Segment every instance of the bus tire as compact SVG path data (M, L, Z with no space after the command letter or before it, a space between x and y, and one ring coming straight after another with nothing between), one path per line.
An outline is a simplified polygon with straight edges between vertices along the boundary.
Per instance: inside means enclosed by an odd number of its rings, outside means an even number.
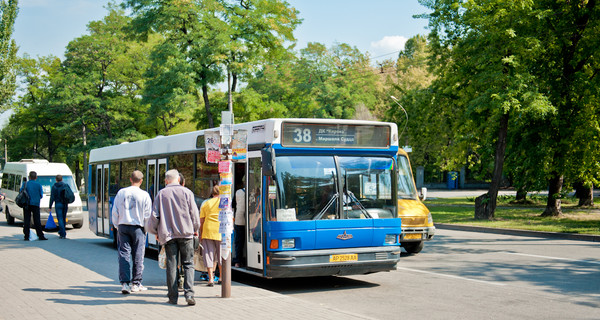
M8 225L14 225L15 223L15 218L10 215L8 206L6 206L5 209L6 220Z
M415 254L420 252L423 249L424 245L424 241L420 241L418 242L406 242L401 244L407 252L407 253L411 254Z
M76 224L72 224L73 228L78 229L82 228L83 224L84 223L74 223Z

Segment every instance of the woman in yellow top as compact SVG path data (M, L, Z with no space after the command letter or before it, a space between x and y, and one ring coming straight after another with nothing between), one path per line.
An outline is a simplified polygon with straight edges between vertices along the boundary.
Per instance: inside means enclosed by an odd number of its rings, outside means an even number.
M208 286L214 286L214 274L215 264L218 263L219 270L221 275L220 247L221 239L221 235L219 231L219 200L219 187L214 185L212 193L212 198L205 201L203 203L200 210L200 224L201 222L200 233L201 243L203 247L203 255L209 278Z

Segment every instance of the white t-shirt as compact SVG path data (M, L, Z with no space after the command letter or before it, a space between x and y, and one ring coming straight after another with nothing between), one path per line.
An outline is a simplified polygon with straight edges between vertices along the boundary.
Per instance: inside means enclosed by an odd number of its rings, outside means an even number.
M237 225L246 225L245 214L246 209L245 206L245 192L243 188L236 191L235 196L236 206L235 219L234 224Z
M122 224L129 225L145 226L145 223L149 218L152 211L152 203L149 194L145 191L136 186L130 186L125 188L120 189L114 199L112 211L112 219L113 225L117 226Z

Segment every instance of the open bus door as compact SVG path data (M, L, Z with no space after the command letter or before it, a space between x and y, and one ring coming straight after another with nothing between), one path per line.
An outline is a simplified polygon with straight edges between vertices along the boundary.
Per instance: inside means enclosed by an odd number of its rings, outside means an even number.
M109 236L111 235L110 224L110 214L111 216L110 207L110 200L108 192L109 184L109 164L98 164L95 169L94 174L96 174L95 184L96 196L96 224L96 230L92 230L98 235Z
M246 181L247 185L247 198L248 200L246 214L246 218L247 256L247 263L248 267L259 270L263 270L263 234L262 229L263 220L262 173L262 166L261 153L258 151L248 152L248 173Z
M164 181L165 173L166 173L167 159L163 158L164 159L151 159L147 160L146 171L145 175L146 179L145 187L151 198L152 203L153 202L159 190L165 187ZM154 247L158 247L158 243L156 235L148 233L147 237L148 245Z

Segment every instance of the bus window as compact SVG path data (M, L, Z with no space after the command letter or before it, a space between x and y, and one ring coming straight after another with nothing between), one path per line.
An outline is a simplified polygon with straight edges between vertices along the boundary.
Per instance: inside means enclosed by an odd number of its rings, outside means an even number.
M194 169L194 154L179 154L168 157L169 169L177 169L184 177L186 181L186 187L193 191L194 191L195 187L195 183L192 183L194 176L193 177Z
M213 186L218 184L220 179L218 171L218 165L213 163L207 163L206 158L204 153L199 153L196 158L196 173L194 183L194 191L196 198L198 202L199 207L203 201L210 198Z
M398 155L398 199L416 199L417 197L416 190L413 182L413 178L410 169L408 158L402 155Z
M249 160L248 195L248 241L256 243L261 243L262 223L262 207L261 184L262 177L261 172L262 167L260 158L253 158Z
M110 168L109 173L110 171L109 186L109 196L115 196L120 188L121 178L120 162L113 162L111 163L110 164Z
M339 157L339 162L343 187L342 195L344 200L344 218L390 218L395 217L395 204L391 197L393 176L394 176L393 163L393 158L373 157Z
M336 185L336 168L333 156L281 156L276 159L277 172L276 172L280 199L279 201L280 209L296 209L296 219L300 220L327 219L335 219L337 211L337 199L339 196Z
M15 178L18 177L13 174L9 174L7 175L8 185L8 189L12 190L16 190L15 191L20 188L20 183L15 183ZM17 186L17 188L14 187Z

